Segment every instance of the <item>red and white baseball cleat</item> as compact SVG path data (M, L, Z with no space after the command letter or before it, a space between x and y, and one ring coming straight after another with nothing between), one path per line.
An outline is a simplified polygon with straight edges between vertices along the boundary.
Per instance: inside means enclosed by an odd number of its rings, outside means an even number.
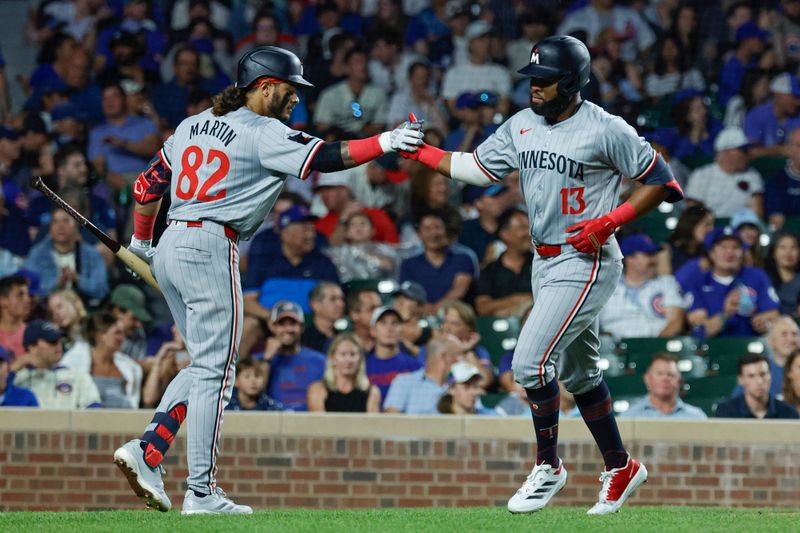
M567 471L559 459L559 466L556 470L548 464L535 465L531 473L521 487L510 499L507 506L509 511L514 514L535 512L545 507L555 494L561 490L567 481Z
M602 483L602 488L599 494L599 501L586 513L590 515L600 515L618 512L620 508L635 490L643 483L647 481L648 474L644 465L638 461L628 456L628 461L624 467L602 472L599 479Z

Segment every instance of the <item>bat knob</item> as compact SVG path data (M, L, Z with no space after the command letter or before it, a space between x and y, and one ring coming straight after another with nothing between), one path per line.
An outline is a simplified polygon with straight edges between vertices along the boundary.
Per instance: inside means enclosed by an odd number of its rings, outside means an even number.
M41 176L32 176L30 180L30 186L40 191L43 184L43 180Z

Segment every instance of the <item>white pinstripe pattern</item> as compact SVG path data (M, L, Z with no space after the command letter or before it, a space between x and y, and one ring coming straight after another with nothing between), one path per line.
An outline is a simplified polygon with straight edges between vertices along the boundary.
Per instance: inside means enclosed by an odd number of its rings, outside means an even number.
M563 353L568 353L559 376L571 392L578 393L588 391L599 383L603 375L596 367L599 345L597 337L598 322L597 315L613 292L622 269L621 255L614 241L604 247L596 269L595 256L581 253L569 247L563 247L560 256L548 258L534 257L532 276L532 287L535 304L522 330L515 350L512 366L515 380L527 388L539 388L556 377L556 370Z
M241 287L238 265L238 247L226 237L222 226L206 221L201 229L171 224L163 234L154 258L154 272L192 359L192 364L180 372L168 387L157 410L164 413L177 403L187 403L187 450L189 475L187 481L189 488L205 494L215 487L216 459L219 437L223 420L221 410L230 400L241 333L241 328L234 326L243 320Z

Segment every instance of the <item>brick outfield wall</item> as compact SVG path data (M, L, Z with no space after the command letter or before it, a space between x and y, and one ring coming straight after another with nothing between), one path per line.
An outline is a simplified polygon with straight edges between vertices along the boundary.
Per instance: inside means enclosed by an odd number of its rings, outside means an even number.
M219 484L238 501L260 508L354 508L504 505L529 471L536 446L518 440L414 437L364 438L359 437L230 435L223 438ZM629 449L647 465L651 480L638 491L630 504L800 507L800 440L783 439L784 443L725 444L721 445L628 440ZM111 461L113 450L131 437L127 432L99 433L88 431L56 432L49 430L10 431L0 427L0 510L88 510L141 508L126 482ZM583 438L565 439L560 451L570 474L568 485L555 499L553 504L589 506L597 498L601 460L594 444ZM185 440L179 437L165 462L165 484L175 506L180 506L185 488Z

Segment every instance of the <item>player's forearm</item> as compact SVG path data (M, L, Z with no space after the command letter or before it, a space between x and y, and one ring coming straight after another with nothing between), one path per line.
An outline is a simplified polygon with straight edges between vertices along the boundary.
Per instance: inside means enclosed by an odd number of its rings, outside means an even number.
M635 211L635 218L639 218L650 211L655 208L669 196L669 191L662 185L643 185L634 192L626 203L629 203Z
M140 241L148 241L152 240L155 222L161 203L161 199L158 199L157 201L145 204L135 202L134 207L134 232L133 237Z

